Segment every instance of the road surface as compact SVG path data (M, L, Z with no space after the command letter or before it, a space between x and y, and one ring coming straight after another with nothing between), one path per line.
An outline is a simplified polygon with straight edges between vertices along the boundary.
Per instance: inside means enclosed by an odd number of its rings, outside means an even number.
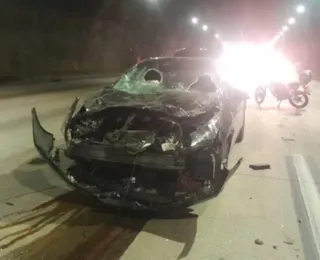
M76 95L82 96L92 89L83 88L60 92L41 93L27 96L9 97L0 100L0 166L0 259L19 259L23 260L52 259L84 259L161 260L165 259L216 260L300 259L315 260L319 259L320 245L320 143L319 139L320 127L319 117L320 109L320 95L319 84L314 83L310 105L306 110L297 111L284 103L279 111L272 100L260 110L252 103L248 108L244 141L234 149L231 160L231 164L240 157L244 158L242 164L218 198L193 207L193 212L173 215L160 219L147 219L142 217L118 215L113 212L103 212L87 206L92 202L73 191L69 190L37 156L34 150L31 137L30 110L33 105L37 107L44 126L56 135L60 135L60 126L68 107ZM251 163L270 163L271 170L255 171L248 168Z

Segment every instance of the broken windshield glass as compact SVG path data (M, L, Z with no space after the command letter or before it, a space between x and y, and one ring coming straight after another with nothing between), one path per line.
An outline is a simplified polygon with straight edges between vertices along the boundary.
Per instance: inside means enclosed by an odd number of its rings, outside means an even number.
M170 89L183 89L187 90L191 84L195 82L200 77L206 74L210 75L214 79L216 76L213 64L213 60L201 58L202 59L194 58L162 58L158 59L150 59L136 65L119 79L120 80L112 87L117 90L127 92L133 94L150 94ZM161 75L161 80L146 80L145 75L152 70L157 70Z

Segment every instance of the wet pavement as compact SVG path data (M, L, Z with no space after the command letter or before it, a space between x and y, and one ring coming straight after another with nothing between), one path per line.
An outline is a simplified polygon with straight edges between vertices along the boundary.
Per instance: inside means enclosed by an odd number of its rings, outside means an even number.
M257 259L319 259L320 203L320 144L319 140L320 124L317 119L320 109L320 91L316 89L319 84L312 89L310 105L307 109L297 111L284 102L279 111L272 99L259 110L252 102L248 109L244 142L236 146L229 161L231 165L241 157L245 158L237 173L232 177L219 197L194 207L190 212L174 213L157 219L134 215L130 212L120 213L113 210L102 210L89 198L67 187L37 155L33 149L31 136L30 113L31 106L37 106L43 124L56 135L60 135L60 127L65 115L65 111L76 95L86 95L87 89L65 91L61 93L40 94L33 96L2 99L0 105L1 142L0 153L0 259L109 259L137 260L152 259L202 259L222 260ZM270 164L271 168L266 170L252 170L249 164L264 163Z
M94 208L93 202L85 196L74 191L72 191L40 205L27 211L14 213L15 219L9 223L0 227L0 232L10 231L0 239L1 249L4 250L40 232L48 226L60 224L47 234L33 240L22 248L14 251L2 259L59 259L64 260L89 259L119 259L146 223L147 219L141 218L132 218L104 212ZM1 221L4 222L5 218L10 216L4 216Z

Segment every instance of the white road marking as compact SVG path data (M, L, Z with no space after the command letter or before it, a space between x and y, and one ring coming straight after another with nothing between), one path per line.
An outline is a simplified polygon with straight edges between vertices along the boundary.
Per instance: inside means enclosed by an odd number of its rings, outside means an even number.
M315 244L317 249L318 255L318 260L320 255L320 195L317 188L306 161L302 155L298 154L292 155L294 165L296 169L298 179L301 191L305 206L310 223Z

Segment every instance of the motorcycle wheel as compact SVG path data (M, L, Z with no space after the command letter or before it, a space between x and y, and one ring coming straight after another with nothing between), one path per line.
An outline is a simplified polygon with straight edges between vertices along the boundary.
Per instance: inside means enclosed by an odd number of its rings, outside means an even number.
M295 91L291 93L288 99L290 104L294 107L297 108L301 109L306 107L307 106L309 102L309 98L308 95L301 91Z
M262 104L264 101L266 97L266 90L264 88L260 87L258 87L255 92L255 100L258 105Z

